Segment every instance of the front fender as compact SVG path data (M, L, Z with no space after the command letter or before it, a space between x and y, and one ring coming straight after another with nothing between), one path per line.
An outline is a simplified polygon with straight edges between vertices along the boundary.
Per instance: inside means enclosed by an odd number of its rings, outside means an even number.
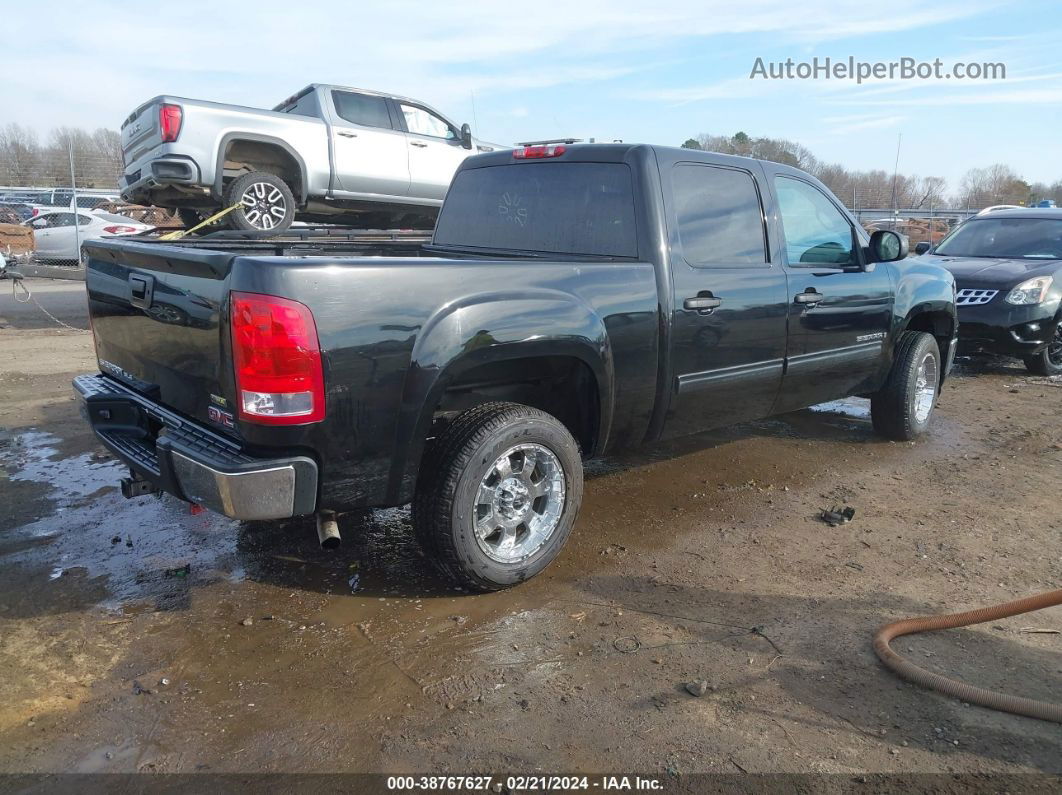
M411 498L416 475L435 410L448 386L471 368L498 361L551 356L569 356L584 362L594 375L598 389L600 426L597 449L603 449L611 423L614 401L614 376L613 353L604 323L594 310L575 295L548 289L533 289L471 295L441 307L425 324L414 345L403 389L388 488L390 500L396 504Z
M887 365L891 367L892 351L901 334L909 328L915 318L921 315L930 314L939 319L947 318L949 328L941 330L949 340L948 349L940 351L948 365L954 357L954 346L952 342L957 333L958 321L955 303L955 283L953 275L945 268L917 258L913 258L892 264L894 268L895 292L893 324Z
M897 334L905 330L912 317L922 311L937 311L946 313L957 326L957 314L955 306L955 281L953 276L947 269L918 258L912 258L891 264L893 269L895 285L894 318Z

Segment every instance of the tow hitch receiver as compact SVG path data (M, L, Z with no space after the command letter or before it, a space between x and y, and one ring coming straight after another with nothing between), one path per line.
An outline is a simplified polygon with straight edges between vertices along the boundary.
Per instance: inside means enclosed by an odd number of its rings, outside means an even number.
M123 497L130 499L136 497L159 493L159 489L149 481L141 478L134 474L132 477L122 478L120 482L121 490Z

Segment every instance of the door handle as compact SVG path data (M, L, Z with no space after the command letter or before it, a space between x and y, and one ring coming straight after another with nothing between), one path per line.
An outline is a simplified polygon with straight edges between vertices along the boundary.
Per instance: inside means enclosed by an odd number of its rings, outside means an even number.
M686 298L683 303L683 308L689 310L710 311L722 305L722 299L710 296L700 296Z
M337 131L338 135L349 138L353 138L357 137L357 133L345 131Z
M413 146L420 148L424 148L428 146L428 144L423 142L417 141L411 141L410 143L412 147Z
M128 282L130 289L130 305L147 310L151 307L153 297L154 277L149 275L130 274L128 277Z
M810 288L803 292L796 294L794 298L795 303L807 305L813 305L819 303L824 299L824 295Z

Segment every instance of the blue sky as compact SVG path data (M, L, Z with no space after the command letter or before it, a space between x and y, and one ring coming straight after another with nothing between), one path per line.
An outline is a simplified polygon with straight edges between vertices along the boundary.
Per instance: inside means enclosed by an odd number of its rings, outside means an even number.
M767 135L798 140L822 159L857 169L892 168L901 132L900 171L946 177L950 192L968 168L1006 162L1029 181L1062 179L1062 5L1056 1L931 0L857 4L835 0L788 2L695 0L500 3L452 2L289 2L148 4L98 1L58 7L24 2L5 2L0 42L9 70L0 87L0 124L15 120L44 133L59 124L115 127L142 100L163 93L268 107L310 82L332 82L406 94L429 102L459 121L470 121L479 137L503 143L562 135L677 145L698 133ZM992 81L872 81L861 85L833 80L762 81L747 78L754 61L810 60L813 56L872 61L900 59L1005 62L1008 79Z

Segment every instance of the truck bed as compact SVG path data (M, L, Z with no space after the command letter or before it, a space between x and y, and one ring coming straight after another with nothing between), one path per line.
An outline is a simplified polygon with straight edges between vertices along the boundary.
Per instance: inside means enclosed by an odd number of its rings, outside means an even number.
M354 256L418 256L420 248L431 239L431 233L420 230L354 230L338 227L325 226L292 229L281 235L225 230L173 240L138 236L137 241L189 250L222 251L236 255L291 256L340 256L347 254Z

